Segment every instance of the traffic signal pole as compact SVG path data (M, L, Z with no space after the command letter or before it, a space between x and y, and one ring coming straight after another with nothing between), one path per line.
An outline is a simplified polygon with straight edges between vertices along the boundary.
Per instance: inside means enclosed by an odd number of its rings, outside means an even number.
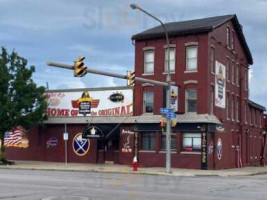
M91 69L87 67L86 71L89 73L101 75L113 77L118 78L125 79L129 79L129 76L125 75L123 75L115 73L108 72L99 70ZM146 83L149 83L157 85L166 86L164 87L168 86L168 83L154 80L148 79L137 77L135 77L135 80L138 81ZM53 62L47 62L47 65L50 66L61 68L72 70L74 70L74 66L73 65L69 65L61 63ZM175 83L172 83L170 84L175 85Z

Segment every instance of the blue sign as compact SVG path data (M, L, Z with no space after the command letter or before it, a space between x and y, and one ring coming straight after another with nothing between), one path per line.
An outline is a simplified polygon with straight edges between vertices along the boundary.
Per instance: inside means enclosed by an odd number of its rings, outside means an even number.
M78 135L77 133L73 139L73 150L76 155L80 156L84 156L89 151L90 147L90 140L88 139L83 139L82 137L82 133L78 133Z
M48 139L50 140L47 141L47 148L52 147L54 147L58 145L58 139L56 137L52 137Z
M167 113L166 116L166 118L176 118L176 114L172 113Z
M173 112L174 111L170 108L160 108L160 113L163 114L169 114Z

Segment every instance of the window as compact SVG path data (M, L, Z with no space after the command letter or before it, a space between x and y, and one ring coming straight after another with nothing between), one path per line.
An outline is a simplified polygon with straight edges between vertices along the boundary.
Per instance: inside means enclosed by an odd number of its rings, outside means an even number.
M211 54L210 61L211 73L215 73L215 50L212 46L211 49Z
M232 31L231 44L231 49L234 49L234 39L235 35L234 31Z
M175 48L171 48L169 49L170 53L170 72L175 72ZM168 72L168 48L166 48L165 51L165 72Z
M177 150L177 140L175 135L171 135L171 150ZM161 148L162 150L166 150L166 134L162 134L161 139Z
M144 98L143 96L144 100L144 112L147 113L153 113L154 96L153 92L144 92Z
M213 108L214 110L214 88L215 87L211 86L211 93L210 106L210 114L213 114L214 113Z
M148 51L145 51L144 54L144 73L147 74L153 74L154 72L154 51L150 51L152 50Z
M248 72L246 68L245 73L244 79L245 83L243 84L245 84L245 88L247 91L248 87Z
M232 66L231 75L231 79L233 85L235 82L235 64L236 63L232 62Z
M227 119L230 119L230 108L229 99L229 95L227 95L226 104L226 111Z
M227 81L230 81L230 60L231 59L227 58L226 71Z
M244 112L245 124L247 124L247 104L245 100Z
M197 90L186 90L186 112L197 112Z
M234 97L232 97L231 104L231 118L233 122L234 120Z
M231 28L227 27L226 34L226 39L227 47L230 48L230 29Z
M239 65L237 63L236 68L236 85L239 86Z
M236 98L236 109L235 107L236 111L235 114L236 112L236 121L240 122L239 121L239 100L240 99Z
M156 150L156 134L152 132L148 132L146 133L142 133L141 135L142 139L141 148L143 150Z
M197 46L189 46L187 47L186 48L186 70L190 71L193 70L197 70Z
M201 149L201 133L184 133L183 136L183 142L182 146L183 150L188 151L200 151Z

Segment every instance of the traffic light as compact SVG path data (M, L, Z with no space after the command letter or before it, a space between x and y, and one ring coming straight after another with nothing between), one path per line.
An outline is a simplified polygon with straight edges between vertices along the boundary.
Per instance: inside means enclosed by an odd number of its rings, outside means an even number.
M178 123L178 121L172 119L171 122L171 127L175 127Z
M160 120L160 122L159 123L161 128L167 127L166 126L166 122L164 120Z
M129 85L132 87L134 87L135 83L135 72L131 72L130 70L129 74L128 78L129 76Z
M87 72L87 67L84 65L83 60L86 58L82 56L79 56L77 60L77 61L74 62L74 77L83 77Z

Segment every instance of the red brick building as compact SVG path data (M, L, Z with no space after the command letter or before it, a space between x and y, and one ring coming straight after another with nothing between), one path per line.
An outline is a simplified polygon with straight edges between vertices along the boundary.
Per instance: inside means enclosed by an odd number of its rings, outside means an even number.
M235 14L181 22L166 23L170 38L170 59L171 79L179 87L174 87L174 109L177 114L178 124L172 128L171 146L172 152L172 167L212 169L232 168L245 166L260 165L264 160L266 150L265 127L263 115L265 108L249 100L248 70L253 60L242 30ZM133 116L115 116L107 118L99 117L90 124L102 130L105 139L90 139L91 145L89 153L82 157L77 157L73 152L70 156L70 162L101 162L110 161L121 164L131 164L133 157L137 156L140 165L152 167L165 166L165 133L159 125L159 121L165 118L160 114L160 108L165 108L165 92L164 87L137 82L133 92ZM135 76L162 81L166 81L166 41L162 27L158 26L133 36L132 39L135 44ZM83 131L91 117L50 117L43 128L35 128L32 132L39 134L31 134L35 143L30 147L35 153L25 153L27 150L12 150L8 152L11 158L15 158L20 154L20 158L53 161L64 161L63 144L60 140L56 149L48 149L43 144L48 139L56 134L64 132L64 124L67 124L71 140L78 131ZM68 148L73 148L71 143Z

